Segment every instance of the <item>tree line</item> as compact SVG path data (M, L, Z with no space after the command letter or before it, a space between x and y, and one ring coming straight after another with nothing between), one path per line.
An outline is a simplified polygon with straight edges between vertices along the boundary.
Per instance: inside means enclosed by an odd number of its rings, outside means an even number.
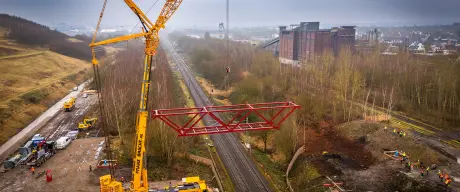
M67 35L56 30L53 30L48 27L23 18L6 14L0 14L0 27L4 28L8 30L7 38L14 40L19 43L27 45L47 48L51 51L59 53L67 56L89 61L92 58L91 51L88 46L91 41L90 37L85 37L81 35L76 37L83 42L72 42L67 39L72 38ZM104 51L102 51L97 53L100 55L105 55Z
M230 61L231 71L227 79L223 65L225 58L226 50L224 41L215 39L208 40L196 39L174 34L170 36L178 43L180 49L186 53L197 72L218 87L223 88L227 81L234 89L229 99L234 103L248 103L293 100L302 107L292 119L295 123L286 130L284 135L277 135L274 142L282 146L293 142L285 142L291 140L298 140L300 136L292 136L297 126L315 128L325 121L334 124L359 119L364 115L373 115L372 110L364 110L363 105L367 108L378 108L386 113L393 111L398 111L443 128L456 127L460 122L460 63L454 59L459 56L443 57L429 57L413 55L409 53L402 52L395 56L381 55L379 46L374 52L365 55L352 53L351 49L343 49L336 58L330 51L317 56L313 61L304 61L302 67L293 67L289 65L281 65L277 59L271 53L253 48L249 45L241 44L234 42L230 43ZM288 157L292 152L294 147L290 145L281 149ZM265 142L271 133L257 132L260 138ZM275 134L283 134L281 130Z
M118 150L119 158L122 162L130 163L133 153L133 144L135 136L136 115L139 105L142 78L143 74L144 50L143 44L133 41L129 43L129 49L118 52L115 57L115 62L112 66L108 60L102 66L101 73L103 103L105 108L105 120L110 134L121 142L120 149ZM163 49L158 48L158 52L153 59L148 108L147 110L183 107L186 103L180 88L173 76ZM169 164L173 161L173 157L174 153L184 153L195 144L197 140L190 138L178 137L174 130L158 120L149 119L147 129L147 153L150 158L155 158L155 161L163 161Z

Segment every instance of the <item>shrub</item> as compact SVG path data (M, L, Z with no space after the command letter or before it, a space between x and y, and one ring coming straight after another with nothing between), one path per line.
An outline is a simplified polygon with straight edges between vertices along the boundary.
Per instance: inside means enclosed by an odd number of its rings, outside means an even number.
M28 92L21 96L21 97L25 102L30 103L37 104L47 96L48 96L48 93L40 91L41 90L35 90Z
M75 75L77 74L70 74L72 75L68 75L66 78L66 80L73 81L75 81L77 76Z

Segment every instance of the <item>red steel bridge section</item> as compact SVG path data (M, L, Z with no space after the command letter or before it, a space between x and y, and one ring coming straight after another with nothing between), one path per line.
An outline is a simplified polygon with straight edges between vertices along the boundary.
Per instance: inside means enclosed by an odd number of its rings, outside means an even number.
M165 109L153 110L151 114L153 119L159 119L172 128L181 136L189 136L207 134L211 134L235 132L259 130L279 129L282 122L286 120L295 110L300 108L300 106L290 101L288 102L256 103L257 104L244 104L221 106L211 106L192 108L183 108ZM212 124L211 126L206 126L199 122L202 120L206 120ZM250 116L257 122L247 122L246 119ZM185 123L177 123L177 121L184 118L186 119Z

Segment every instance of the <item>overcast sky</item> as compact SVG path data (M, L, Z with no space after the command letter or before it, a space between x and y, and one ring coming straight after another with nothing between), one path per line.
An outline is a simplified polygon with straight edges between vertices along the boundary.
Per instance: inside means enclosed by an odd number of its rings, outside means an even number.
M396 25L429 24L449 24L455 22L460 22L460 0L230 0L230 26L266 26L287 25L297 23L301 21L319 21L323 24L330 25L344 25L348 24L359 25L387 25L392 24ZM104 0L0 0L0 12L20 16L47 25L66 23L70 25L82 25L95 26ZM225 0L184 0L180 8L167 25L173 27L196 27L218 28L218 22L225 22ZM103 22L103 26L134 26L138 20L125 4L123 0L108 0ZM159 0L148 15L154 21L165 0ZM156 0L134 0L144 11L148 10Z

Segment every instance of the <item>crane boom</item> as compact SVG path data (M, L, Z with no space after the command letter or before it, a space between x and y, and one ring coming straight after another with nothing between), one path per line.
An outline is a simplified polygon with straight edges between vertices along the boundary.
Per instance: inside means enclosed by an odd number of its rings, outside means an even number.
M99 42L95 43L94 41L95 37L93 37L93 41L90 45L93 53L92 65L96 65L100 62L95 58L94 49L97 46L119 42L141 37L145 37L145 51L144 70L142 83L140 104L136 119L136 137L134 147L135 154L133 158L132 180L130 190L133 191L148 191L148 182L147 171L145 167L145 139L148 116L147 106L152 64L152 59L156 52L159 42L159 37L158 33L160 29L164 28L166 23L178 8L182 2L182 0L166 0L161 12L154 25L136 4L131 0L124 0L127 6L136 14L143 26L143 29L141 33L133 34L117 37ZM106 189L116 191L121 191L121 183L114 180L110 175L101 177L101 190ZM103 14L101 12L101 19ZM108 179L102 179L103 177Z

